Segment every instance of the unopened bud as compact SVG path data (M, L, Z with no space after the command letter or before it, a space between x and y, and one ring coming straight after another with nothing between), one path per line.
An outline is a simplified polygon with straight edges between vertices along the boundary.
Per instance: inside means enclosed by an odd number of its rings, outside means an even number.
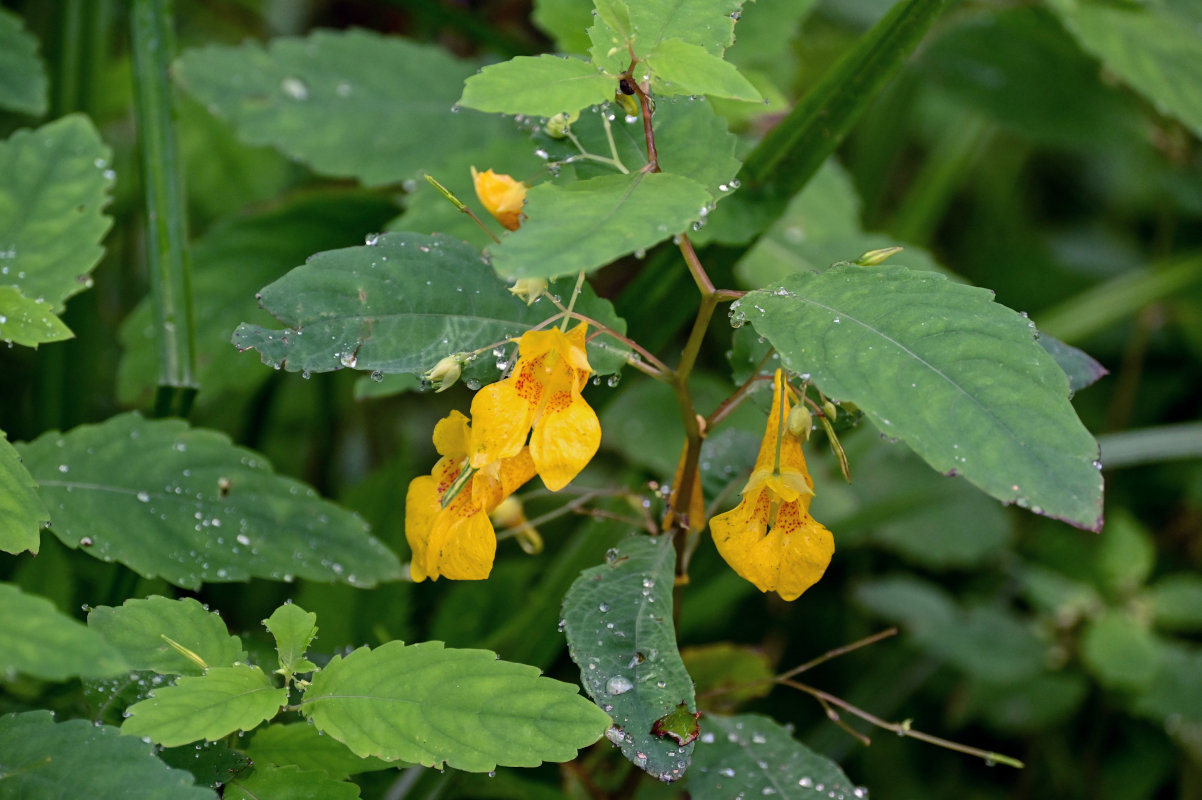
M531 305L545 293L548 287L548 283L545 279L539 278L522 278L517 280L509 290L510 292L523 300L529 306Z
M425 373L423 377L432 384L436 392L440 392L451 387L459 380L462 370L462 366L466 359L466 354L458 353L444 357L432 369Z
M637 100L632 96L633 90L631 94L627 94L621 91L615 92L614 101L628 116L639 116L639 105Z
M900 245L868 251L855 260L855 264L862 266L873 266L881 264L893 255L904 250Z
M832 422L837 419L837 407L829 400L824 400L822 406L824 415Z
M786 426L789 433L804 442L809 438L813 422L813 418L811 413L804 403L800 403L791 409L787 418Z
M536 555L542 551L544 547L543 539L536 529L531 525L525 515L522 501L511 495L501 502L490 514L490 518L494 525L503 528L514 529L514 537L523 551L529 555Z
M544 128L547 135L556 139L561 139L567 136L570 131L570 126L580 116L578 111L572 114L560 113L549 118Z

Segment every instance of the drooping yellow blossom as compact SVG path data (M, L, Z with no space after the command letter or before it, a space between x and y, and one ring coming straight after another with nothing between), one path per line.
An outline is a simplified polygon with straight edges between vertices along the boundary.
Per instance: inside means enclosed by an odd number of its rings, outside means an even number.
M520 226L522 211L528 187L523 183L506 174L497 174L490 169L479 173L473 165L471 171L477 196L487 211L508 230L516 230Z
M414 581L443 577L459 580L480 580L488 577L495 557L496 535L488 514L536 474L528 448L521 448L513 455L484 464L466 476L471 430L466 417L456 410L435 425L433 441L441 457L430 474L417 477L410 483L406 499L405 534L412 551L411 576ZM444 500L452 490L456 492L444 507Z
M591 459L599 447L601 432L597 416L580 394L592 371L587 359L585 340L588 326L581 324L566 334L558 329L525 332L518 341L519 357L510 377L482 388L473 399L471 410L473 421L470 448L471 464L476 467L518 455L530 431L529 449L535 468L549 490L557 491L567 485Z
M814 491L799 439L788 432L784 422L790 410L782 373L779 369L774 380L775 395L764 437L751 478L743 490L741 503L730 511L714 517L709 524L719 553L739 575L753 583L763 592L775 591L785 600L794 600L821 578L833 554L834 546L832 534L808 514Z

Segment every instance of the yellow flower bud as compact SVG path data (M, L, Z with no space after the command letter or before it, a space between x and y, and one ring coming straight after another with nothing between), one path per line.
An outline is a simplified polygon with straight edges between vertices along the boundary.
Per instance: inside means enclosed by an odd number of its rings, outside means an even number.
M494 173L491 169L479 173L473 165L471 169L475 190L478 198L488 212L509 230L515 230L521 225L521 215L528 187L523 183L514 179L510 175Z
M521 278L516 281L509 291L513 294L525 301L528 306L532 305L535 301L545 293L548 287L548 283L545 279L539 278Z
M431 369L422 376L433 385L436 392L440 392L454 385L458 380L462 371L462 366L466 359L466 354L458 353L444 357Z
M893 255L904 250L900 245L868 251L855 260L855 264L862 266L873 266L881 264Z
M812 414L804 403L800 403L790 410L787 416L786 426L789 433L804 442L808 440L813 422Z

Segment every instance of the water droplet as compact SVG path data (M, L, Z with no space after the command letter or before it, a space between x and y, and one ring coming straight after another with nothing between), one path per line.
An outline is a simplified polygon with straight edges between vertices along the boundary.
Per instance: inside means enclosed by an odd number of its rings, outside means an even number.
M634 688L633 682L627 677L620 675L615 675L608 680L606 684L606 692L612 695L618 695L629 691Z
M281 82L281 89L285 94L294 99L300 101L306 100L309 95L308 87L304 81L295 77L286 77Z
M143 503L149 502L150 496L146 491L139 491L136 495L137 500Z

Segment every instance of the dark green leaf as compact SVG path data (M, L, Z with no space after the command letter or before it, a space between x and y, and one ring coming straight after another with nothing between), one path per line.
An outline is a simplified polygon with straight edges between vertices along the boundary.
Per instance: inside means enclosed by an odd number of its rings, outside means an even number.
M46 302L27 298L17 286L0 286L0 341L32 347L42 344L71 338L74 334L55 314L52 306Z
M184 770L172 769L155 757L153 745L132 738L122 737L116 728L76 719L55 725L50 710L0 716L0 750L3 754L3 777L0 781L0 793L7 798L58 798L79 797L82 789L90 800L215 800L215 792L194 785L193 776Z
M38 41L25 29L20 17L4 9L0 9L0 108L36 116L42 116L47 110L47 77L45 69L37 53Z
M74 677L97 678L112 676L125 671L127 666L122 654L99 635L82 624L58 611L50 601L38 596L25 593L15 585L0 582L0 606L5 610L0 616L0 675L19 672L42 680L59 681Z
M195 98L232 123L244 141L255 145L270 144L321 173L356 178L368 186L397 182L433 165L446 154L487 142L505 123L471 112L454 113L453 106L465 79L474 72L476 64L457 60L441 48L361 30L339 32L319 31L306 38L276 38L265 48L255 41L235 47L211 46L187 52L175 63L175 76Z
M296 605L286 603L275 610L269 618L263 621L264 626L271 632L276 641L280 670L286 677L296 673L311 672L317 667L304 656L317 631L316 614L305 611Z
M132 599L117 607L98 606L89 612L88 625L121 652L133 670L153 670L159 674L201 675L204 668L165 640L164 636L196 655L208 666L228 666L246 657L240 638L230 635L224 622L218 614L209 611L193 598L169 599L158 595L142 599Z
M1163 628L1185 631L1202 629L1202 577L1194 573L1182 572L1168 575L1160 579L1149 588L1148 593L1156 625Z
M563 599L563 625L572 659L580 669L582 682L588 693L615 721L607 735L631 762L664 782L681 779L689 764L694 743L679 745L672 739L655 735L656 722L683 704L687 713L696 711L693 686L677 649L672 613L675 555L670 535L657 538L638 536L627 539L606 554L606 563L582 572Z
M170 766L190 772L199 784L213 788L217 788L244 774L252 768L252 761L246 756L232 749L229 745L223 742L204 742L173 748L165 748L159 752L159 758Z
M400 233L373 237L371 245L321 253L261 291L261 304L290 328L281 332L243 323L233 335L239 349L257 348L266 363L296 371L328 371L346 367L389 373L424 373L446 356L501 344L559 312L545 298L529 306L508 291L471 246L450 237ZM617 371L625 361L625 347L603 334L590 343L590 364L601 374ZM624 323L614 316L611 305L586 290L576 309L624 333Z
M848 800L868 797L867 791L853 784L836 764L793 739L789 732L776 722L762 715L745 714L731 717L708 715L702 719L702 732L689 776L689 793L696 798L740 797L754 798L768 796L789 799L814 800L843 797Z
M370 535L360 518L318 497L315 492L297 481L274 474L260 454L233 446L223 434L189 427L180 420L145 420L135 414L124 414L97 425L85 425L65 434L51 432L20 448L31 474L39 483L51 513L55 535L71 548L81 547L100 560L121 562L145 577L160 576L181 587L196 588L203 583L245 580L253 576L287 580L297 577L367 586L401 575L397 557Z
M835 267L819 275L798 274L766 289L753 291L732 306L732 322L748 321L779 350L784 367L810 376L829 397L855 403L885 435L900 438L939 472L962 475L994 497L1089 530L1100 530L1102 486L1096 442L1081 424L1069 402L1066 376L1035 340L1031 322L992 301L992 292L953 283L939 276L895 266L865 267Z
M1088 354L1049 335L1041 333L1038 338L1039 343L1055 360L1068 377L1070 392L1074 393L1093 384L1110 372Z
M1093 555L1096 578L1101 587L1120 595L1128 594L1143 585L1154 567L1156 559L1156 546L1151 536L1133 514L1125 509L1120 509L1110 515Z
M773 687L773 671L767 655L755 649L726 642L681 649L681 655L688 672L696 686L697 694L704 698L703 703L708 710L729 711L739 704L768 695Z
M42 301L60 311L65 300L91 286L90 273L105 252L99 243L111 225L111 219L102 213L115 176L108 167L111 154L88 117L74 113L34 130L19 130L0 146L0 286L16 286L25 298Z
M335 779L323 771L304 769L294 765L281 766L257 766L249 776L238 778L227 786L222 796L224 800L263 800L267 798L287 798L291 800L350 800L361 797L359 787L352 782Z
M407 766L402 762L390 762L375 758L364 758L353 753L343 744L332 737L323 735L312 725L304 723L290 724L272 724L256 732L245 752L257 764L274 764L278 766L297 765L307 769L318 769L337 779L363 772L383 770Z
M497 272L512 277L553 277L594 270L622 256L650 247L683 231L700 218L711 199L705 188L694 180L670 173L641 173L605 176L560 186L544 183L529 190L525 207L528 220L488 251Z
M235 732L252 730L260 723L275 716L288 699L287 689L275 687L260 668L243 664L227 667L211 667L201 676L181 677L175 685L154 690L149 698L129 707L127 711L128 717L122 726L122 734L148 737L153 741L167 747L183 745L203 739L216 740Z
M545 761L565 761L574 758L578 750L596 741L610 723L609 717L579 696L577 687L540 676L536 668L497 659L494 653L483 650L445 649L440 641L406 646L394 640L375 649L363 647L345 657L337 656L315 676L303 699L301 711L323 732L346 744L355 754L440 767L444 764L464 771L487 772L499 766L536 766Z
M14 554L26 551L36 555L39 549L41 531L50 518L49 513L37 492L37 485L23 464L15 449L8 441L4 433L0 430L0 550Z
M1182 720L1195 724L1202 723L1202 694L1198 690L1198 675L1202 673L1202 647L1169 641L1161 643L1159 668L1150 684L1134 701L1134 710L1163 724L1171 723L1175 728Z
M1109 610L1101 617L1091 622L1082 635L1080 646L1082 659L1098 681L1106 687L1126 690L1148 688L1159 669L1165 653L1160 643L1144 623L1119 610Z
M544 54L536 57L519 56L509 61L488 66L467 79L459 105L483 111L549 117L559 114L573 114L586 107L611 100L618 80L601 72L587 61Z

